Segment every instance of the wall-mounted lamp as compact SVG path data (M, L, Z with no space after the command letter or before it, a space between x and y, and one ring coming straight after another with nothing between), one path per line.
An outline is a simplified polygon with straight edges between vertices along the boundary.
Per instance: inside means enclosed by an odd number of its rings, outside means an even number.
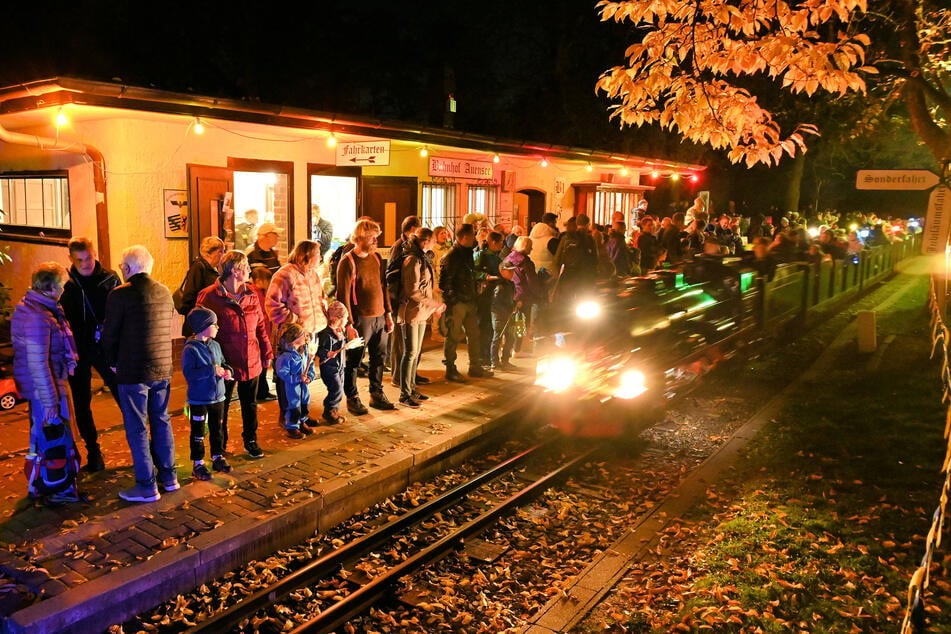
M332 132L331 131L330 135L327 140L327 146L332 148L336 146L337 145L337 141L334 133Z
M500 162L500 156L497 154L495 154L492 159L493 163L497 163L496 164Z
M546 158L542 158L540 162L540 166L543 167L543 168L548 166L548 161Z
M55 121L57 127L62 127L66 126L69 122L69 121L63 110L62 106L58 110Z
M206 127L202 123L200 119L196 117L194 124L194 130L196 134L200 135L204 133Z
M425 157L424 158L428 156L428 151L427 147L424 146L424 147L420 149L419 153L421 157Z

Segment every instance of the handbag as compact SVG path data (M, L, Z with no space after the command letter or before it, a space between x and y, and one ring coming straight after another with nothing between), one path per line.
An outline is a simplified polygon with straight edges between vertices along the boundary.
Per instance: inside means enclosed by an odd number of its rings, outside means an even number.
M527 326L524 312L519 308L517 308L512 317L512 325L514 334L516 338L520 338L524 337L527 331Z
M173 292L172 296L174 307L177 312L182 315L186 315L188 311L185 311L183 305L183 288L185 283L184 279L178 289Z

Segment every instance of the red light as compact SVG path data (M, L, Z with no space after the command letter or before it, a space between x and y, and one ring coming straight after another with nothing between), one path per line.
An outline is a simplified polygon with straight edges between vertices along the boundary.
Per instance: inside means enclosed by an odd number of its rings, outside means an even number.
M698 182L699 178L696 174L692 174L690 178L690 181L694 183Z
M895 232L900 232L902 229L901 225L893 225L892 227L892 231Z

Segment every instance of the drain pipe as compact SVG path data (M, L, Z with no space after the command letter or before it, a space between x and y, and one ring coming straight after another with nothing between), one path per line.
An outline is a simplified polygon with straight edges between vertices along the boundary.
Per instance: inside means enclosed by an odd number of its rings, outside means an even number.
M105 162L102 153L96 148L88 144L76 143L65 145L55 139L28 134L10 131L0 124L0 142L35 147L45 151L55 151L75 153L83 156L89 159L93 166L93 178L95 195L98 254L98 258L104 267L110 268L110 253L108 223L108 212L106 192Z

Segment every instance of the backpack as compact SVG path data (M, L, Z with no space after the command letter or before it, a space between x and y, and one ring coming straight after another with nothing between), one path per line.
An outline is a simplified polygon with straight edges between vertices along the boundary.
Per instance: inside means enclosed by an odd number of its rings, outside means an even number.
M575 235L566 235L562 262L566 270L576 272L588 272L594 274L597 270L598 262L594 240L588 232L579 232Z
M25 472L29 485L29 494L34 495L46 496L64 492L75 486L80 466L80 461L69 424L64 421L44 424L38 438L38 446L34 448L36 453L28 453L26 457Z
M402 270L403 264L408 254L405 245L397 257L388 261L385 276L386 287L389 294L391 306L395 308L399 303L401 293L402 281Z

